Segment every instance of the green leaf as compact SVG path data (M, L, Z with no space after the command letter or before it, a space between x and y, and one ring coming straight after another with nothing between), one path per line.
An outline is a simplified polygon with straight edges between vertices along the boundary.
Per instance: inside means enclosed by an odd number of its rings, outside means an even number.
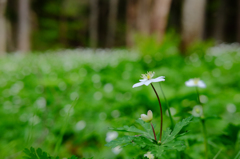
M139 119L135 121L140 124L146 131L148 134L147 136L152 139L155 139L154 136L151 124L143 121L144 120Z
M39 147L36 152L37 152L38 157L41 159L49 159L47 153L42 151Z
M142 148L143 148L148 145L148 146L152 146L153 145L152 141L147 138L143 136L123 136L111 141L104 145L106 146L114 148L115 147L119 146L124 147L131 144L134 146L138 146Z
M153 135L152 135L145 131L139 129L134 126L132 126L130 127L125 125L124 127L118 128L109 128L112 130L125 132L129 132L141 134L141 135L149 138L154 139Z
M168 128L165 132L165 133L162 138L162 144L164 144L170 142L176 138L176 136L181 130L184 126L188 125L193 117L191 116L187 118L182 120L182 121L176 124L173 131L170 133L170 129Z
M79 159L77 157L73 155L74 156L72 156L69 158L67 159Z
M181 151L185 149L186 147L184 141L173 141L171 142L170 142L164 145L165 148L163 149L167 150L171 150L175 149L179 151Z
M55 158L53 157L48 155L46 152L42 151L43 150L39 148L36 150L32 147L29 149L25 148L23 151L27 156L22 157L25 159L53 159ZM57 157L54 159L59 159L59 157Z
M111 141L104 145L106 146L114 148L115 147L119 146L124 147L132 143L134 138L133 136L122 136L124 137L119 137L116 139Z

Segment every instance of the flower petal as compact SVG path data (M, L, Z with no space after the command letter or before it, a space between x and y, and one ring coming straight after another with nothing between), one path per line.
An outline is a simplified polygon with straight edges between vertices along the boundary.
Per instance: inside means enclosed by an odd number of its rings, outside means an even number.
M147 86L152 82L152 78L151 80L148 80L143 83Z
M142 82L139 82L139 83L134 84L132 88L138 87L146 83Z
M166 80L160 77L157 78L153 79L150 80L153 82L157 82L164 81Z
M152 119L153 118L153 114L151 110L148 110L147 115L148 117Z
M198 87L203 88L207 87L206 86L206 84L201 80L199 80L198 85Z
M150 122L152 119L148 116L145 114L141 114L141 119L146 122Z
M140 79L139 81L143 82L147 81L147 79Z
M191 87L196 86L196 84L195 84L193 79L191 79L185 82L185 84L186 86Z

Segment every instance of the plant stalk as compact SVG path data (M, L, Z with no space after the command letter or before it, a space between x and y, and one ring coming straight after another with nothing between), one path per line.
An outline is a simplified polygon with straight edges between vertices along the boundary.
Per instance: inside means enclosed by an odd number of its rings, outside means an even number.
M162 133L163 119L162 108L161 104L160 99L157 92L152 83L151 84L151 85L157 97L159 103L160 109L161 120L160 125L160 138L159 139L161 143Z
M201 119L202 126L203 132L204 141L205 151L205 158L208 159L208 151L207 138L207 134L205 122L204 117L202 118L204 119ZM202 105L200 99L200 94L199 93L197 85L196 88L198 102L201 106ZM204 114L202 115L204 116Z
M157 140L154 128L152 124L151 122L151 124L152 128L155 140L157 141Z
M205 158L208 159L208 151L207 138L206 128L205 124L205 120L203 119L201 120L203 131L204 140L205 152Z
M169 104L167 100L165 95L161 86L161 83L159 83L160 88L163 96L166 104L167 106L167 108L169 115L171 123L171 128L173 131L174 126L174 122L171 114Z

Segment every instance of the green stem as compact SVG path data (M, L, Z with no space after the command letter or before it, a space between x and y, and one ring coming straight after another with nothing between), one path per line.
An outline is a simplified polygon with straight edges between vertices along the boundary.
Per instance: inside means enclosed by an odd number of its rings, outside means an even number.
M157 97L159 103L160 109L161 120L160 125L160 138L159 139L161 143L162 133L163 119L162 108L161 104L160 99L157 92L152 84L151 82L151 85Z
M171 127L173 131L174 126L174 122L171 114L169 104L167 100L165 95L161 86L161 83L159 83L161 91L163 95L165 102L167 106L167 108L171 122Z
M207 138L207 134L205 122L204 115L203 113L203 119L201 119L202 126L203 130L204 143L205 149L205 158L208 159L208 151ZM196 88L198 102L201 106L202 105L200 101L200 96L197 85ZM204 114L204 111L203 112Z
M157 141L157 140L154 128L152 124L151 122L151 124L152 128L155 140Z
M207 134L206 130L205 121L204 119L201 120L203 131L204 140L205 152L205 158L208 159L208 151L207 138Z
M197 98L199 104L201 105L200 99L200 95L198 89L198 87L196 86Z

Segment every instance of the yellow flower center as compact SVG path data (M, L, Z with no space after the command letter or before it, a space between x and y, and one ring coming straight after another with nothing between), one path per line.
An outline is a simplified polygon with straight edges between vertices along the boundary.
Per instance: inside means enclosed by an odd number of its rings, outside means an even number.
M195 85L197 85L200 79L198 78L194 78L193 81Z
M152 79L153 75L154 77L155 72L150 71L145 74L142 74L142 78L145 79L149 80Z
M197 108L195 109L196 113L200 114L200 112L201 112L199 108Z

